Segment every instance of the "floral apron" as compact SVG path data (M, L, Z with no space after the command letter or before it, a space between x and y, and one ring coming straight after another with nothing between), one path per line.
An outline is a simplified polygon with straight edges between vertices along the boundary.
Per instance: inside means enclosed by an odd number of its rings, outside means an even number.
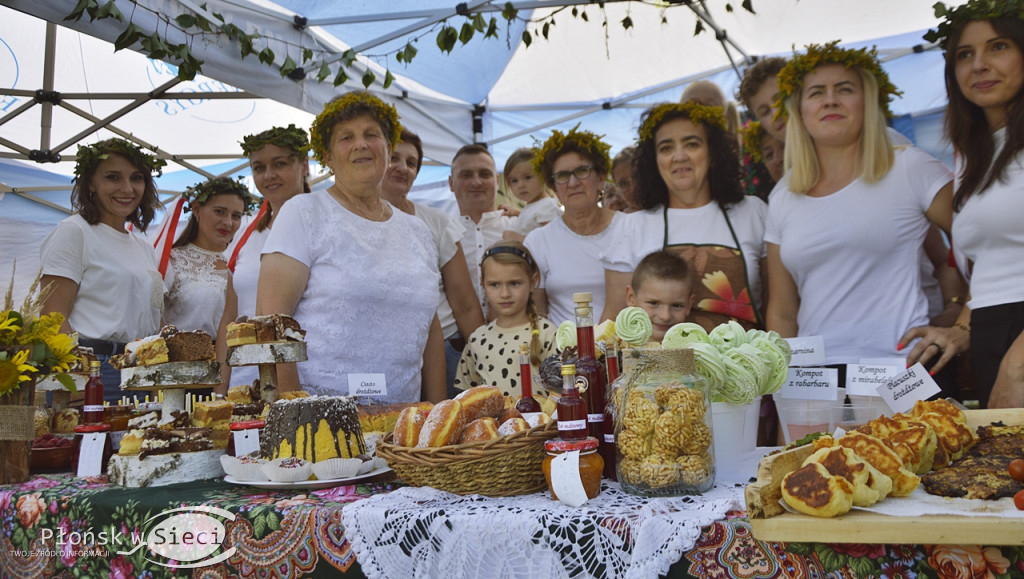
M698 282L694 289L695 299L687 321L699 324L708 331L721 324L734 319L746 329L763 329L764 325L752 299L752 290L750 286L746 264L741 245L726 211L721 211L736 247L714 245L680 244L669 245L667 207L663 207L664 229L663 248L684 258L693 269Z

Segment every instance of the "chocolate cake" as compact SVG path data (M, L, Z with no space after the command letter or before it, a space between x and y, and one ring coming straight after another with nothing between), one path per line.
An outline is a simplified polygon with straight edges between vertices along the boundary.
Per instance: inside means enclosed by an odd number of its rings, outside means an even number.
M279 400L271 405L267 417L267 423L261 438L261 454L268 459L295 457L314 462L335 458L352 458L367 452L354 399L347 397L312 396L290 400Z
M199 361L203 360L211 361L216 359L212 336L202 331L196 330L188 332L175 331L166 335L162 331L168 352L168 357L170 362Z
M208 428L176 428L167 430L159 428L146 429L139 455L140 461L147 456L180 452L192 452L213 449L213 443L210 437L212 431Z
M226 333L226 344L230 347L254 343L264 343L284 341L304 341L305 332L293 317L283 314L272 314L251 317L241 316L227 326Z

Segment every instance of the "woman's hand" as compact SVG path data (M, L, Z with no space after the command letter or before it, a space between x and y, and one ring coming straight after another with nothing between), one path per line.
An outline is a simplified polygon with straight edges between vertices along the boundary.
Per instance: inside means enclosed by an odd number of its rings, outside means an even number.
M940 371L952 358L969 350L970 344L970 334L966 326L958 322L953 328L943 328L931 326L920 326L912 328L902 336L896 349L902 350L907 344L916 339L921 338L908 353L906 361L908 368L919 362L929 369L929 373L933 375Z

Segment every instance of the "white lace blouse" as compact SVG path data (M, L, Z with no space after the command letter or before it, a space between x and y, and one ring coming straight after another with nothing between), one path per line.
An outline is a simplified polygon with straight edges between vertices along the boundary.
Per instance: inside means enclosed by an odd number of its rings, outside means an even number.
M216 339L217 331L225 307L227 283L229 274L224 256L221 252L205 250L193 244L172 249L165 277L165 285L168 289L165 300L164 323L173 325L182 331L203 330ZM224 262L217 268L218 261Z

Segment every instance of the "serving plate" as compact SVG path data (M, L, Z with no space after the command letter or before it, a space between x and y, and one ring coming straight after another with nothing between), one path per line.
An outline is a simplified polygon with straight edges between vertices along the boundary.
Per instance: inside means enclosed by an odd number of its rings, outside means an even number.
M354 483L393 471L390 467L384 466L353 477L332 479L314 480L309 480L290 482L264 481L240 481L229 475L225 475L224 481L233 484L271 490L298 489L318 489L329 488Z

